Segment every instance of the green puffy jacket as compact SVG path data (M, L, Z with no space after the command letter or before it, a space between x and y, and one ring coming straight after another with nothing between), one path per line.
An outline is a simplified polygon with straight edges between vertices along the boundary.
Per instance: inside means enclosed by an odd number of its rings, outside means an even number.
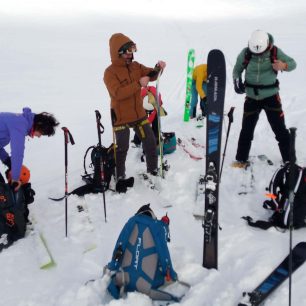
M245 73L245 79L246 83L253 85L271 85L276 83L277 75L273 69L270 56L270 50L266 50L263 54L258 55L252 54L251 58L247 66ZM258 89L256 96L254 88L246 87L246 96L256 100L261 100L268 97L272 96L278 93L279 89L278 87L266 88ZM240 53L237 58L237 60L233 70L233 78L234 80L241 77L245 67L244 65L245 55L247 48L244 48ZM277 59L287 64L287 69L284 71L291 71L296 68L296 64L295 60L290 57L283 52L280 48L277 48ZM271 48L273 45L273 38L271 34L269 34Z

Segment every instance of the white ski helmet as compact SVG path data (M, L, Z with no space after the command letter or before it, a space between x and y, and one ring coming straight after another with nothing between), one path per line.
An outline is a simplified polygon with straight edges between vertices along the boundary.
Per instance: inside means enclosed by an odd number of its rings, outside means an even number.
M267 33L261 30L257 30L253 32L249 40L248 45L249 48L252 53L259 54L263 52L268 48L269 44L269 37Z

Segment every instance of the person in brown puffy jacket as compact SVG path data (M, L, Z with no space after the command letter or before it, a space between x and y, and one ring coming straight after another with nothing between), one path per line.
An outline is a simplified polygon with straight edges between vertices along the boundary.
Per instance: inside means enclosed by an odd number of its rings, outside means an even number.
M153 175L157 175L158 170L157 159L156 140L144 109L141 94L141 87L146 87L150 81L156 80L159 71L164 69L166 65L164 61L159 61L154 68L149 68L135 61L133 53L137 51L135 43L128 37L121 33L117 33L112 35L109 41L111 60L112 64L104 71L104 81L111 99L111 117L117 145L116 156L117 186L120 180L124 181L126 176L125 162L129 146L130 128L133 128L138 137L141 139L146 158L147 172ZM117 190L120 192L126 192L126 186L123 186L123 190Z

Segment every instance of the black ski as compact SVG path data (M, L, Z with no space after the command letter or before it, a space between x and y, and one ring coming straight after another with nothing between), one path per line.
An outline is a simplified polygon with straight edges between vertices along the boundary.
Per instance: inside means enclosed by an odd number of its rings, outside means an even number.
M205 185L205 207L203 223L204 233L203 267L218 269L218 204L219 182L219 175L221 146L222 126L224 107L224 103L226 80L226 72L225 59L223 53L217 49L209 51L207 63L208 67L207 90L207 120L206 143L206 162Z
M289 277L289 254L272 272L256 289L249 293L243 293L244 298L237 306L258 306L275 290ZM292 272L298 269L306 260L306 242L300 242L293 248L292 253L293 258L292 267Z

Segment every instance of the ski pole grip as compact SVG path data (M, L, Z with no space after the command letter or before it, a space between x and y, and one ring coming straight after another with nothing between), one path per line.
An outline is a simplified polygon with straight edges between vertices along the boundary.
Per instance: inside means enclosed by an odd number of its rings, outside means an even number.
M233 122L233 114L235 107L231 107L231 108L228 114L230 124L231 123Z
M96 118L97 127L98 131L98 134L103 134L104 132L104 127L101 122L101 115L99 111L97 110L95 110Z
M65 143L69 143L69 140L73 146L75 143L72 135L68 129L67 127L62 127L63 132L64 130Z
M95 110L96 117L97 121L100 121L101 119L101 115L99 111L97 110Z

